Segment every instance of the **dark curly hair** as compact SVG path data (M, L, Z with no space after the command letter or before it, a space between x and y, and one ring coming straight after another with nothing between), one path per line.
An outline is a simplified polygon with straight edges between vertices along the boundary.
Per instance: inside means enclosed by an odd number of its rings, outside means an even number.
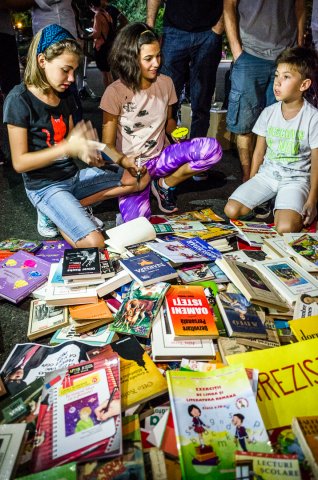
M145 23L139 22L129 24L120 31L115 40L109 58L111 69L114 75L119 77L124 84L135 92L140 90L141 80L141 74L139 61L139 57L141 46L146 44L150 44L154 42L159 42L159 38L155 31Z

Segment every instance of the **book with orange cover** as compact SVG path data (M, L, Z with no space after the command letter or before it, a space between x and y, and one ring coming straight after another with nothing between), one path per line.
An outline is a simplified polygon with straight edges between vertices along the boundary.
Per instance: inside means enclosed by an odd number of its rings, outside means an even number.
M73 320L79 321L84 320L88 320L107 319L112 320L112 314L104 299L99 299L97 304L86 304L74 306L69 307L69 312Z
M176 337L193 337L216 338L219 336L215 321L215 317L213 312L210 307L202 286L182 285L174 285L169 288L165 298L168 317L171 329Z

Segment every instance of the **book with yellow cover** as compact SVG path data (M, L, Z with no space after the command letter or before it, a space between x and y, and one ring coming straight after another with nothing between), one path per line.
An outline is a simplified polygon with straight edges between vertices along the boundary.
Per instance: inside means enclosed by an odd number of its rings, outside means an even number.
M247 368L254 368L259 370L258 390L257 401L267 430L291 424L293 416L307 416L317 414L318 382L318 338L283 346L268 349L265 356L264 351L256 351L226 356L229 365L241 363Z
M295 319L288 322L290 326L292 332L298 341L302 341L311 339L318 338L318 315L313 315L315 316L310 316L305 318Z

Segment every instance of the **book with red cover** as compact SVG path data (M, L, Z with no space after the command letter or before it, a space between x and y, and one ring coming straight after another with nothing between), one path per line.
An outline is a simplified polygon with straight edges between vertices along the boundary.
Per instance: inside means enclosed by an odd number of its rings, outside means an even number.
M182 285L172 285L166 294L165 299L169 323L172 331L176 337L195 337L193 338L204 337L217 338L219 334L216 326L214 314L210 307L202 286Z
M14 303L18 303L24 299L34 290L41 286L47 280L51 264L25 251L18 251L6 259L2 260L0 263L0 296Z
M33 452L32 463L32 471L37 472L77 460L87 460L91 458L116 456L122 454L122 440L119 365L119 357L114 352L112 356L92 360L88 362L77 364L63 370L52 372L45 377L45 385L42 392L42 396L36 431L36 445Z

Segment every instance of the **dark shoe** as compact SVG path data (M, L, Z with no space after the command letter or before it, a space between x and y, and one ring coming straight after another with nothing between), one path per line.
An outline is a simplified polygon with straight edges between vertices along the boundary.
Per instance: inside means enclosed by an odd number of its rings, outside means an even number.
M151 184L151 188L152 192L157 199L160 210L165 213L175 213L178 209L176 205L176 197L175 188L171 187L167 189L160 186L159 184L159 180L154 180Z
M254 214L255 218L260 219L266 219L270 216L272 212L271 205L271 200L270 200L268 201L267 201L254 208Z

